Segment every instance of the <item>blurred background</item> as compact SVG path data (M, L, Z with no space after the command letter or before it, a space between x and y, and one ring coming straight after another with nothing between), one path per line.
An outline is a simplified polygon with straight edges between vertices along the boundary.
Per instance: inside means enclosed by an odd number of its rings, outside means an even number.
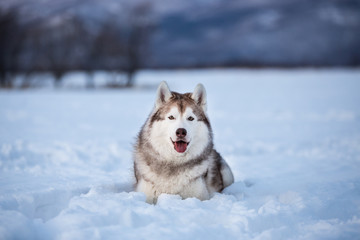
M53 86L62 86L62 81L67 74L80 71L85 79L84 87L93 88L95 75L101 71L106 75L105 87L130 87L135 84L134 77L140 69L162 69L232 67L260 68L269 67L291 68L296 67L358 67L360 63L360 0L229 0L176 0L172 1L156 0L0 0L0 87L5 88L25 88L42 85L41 79L51 79Z

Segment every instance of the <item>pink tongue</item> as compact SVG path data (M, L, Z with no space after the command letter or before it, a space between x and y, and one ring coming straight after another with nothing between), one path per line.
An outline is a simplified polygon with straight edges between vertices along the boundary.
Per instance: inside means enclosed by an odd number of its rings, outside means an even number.
M180 153L181 153L185 152L187 147L187 143L182 141L177 141L179 142L175 142L174 147L175 145L175 150Z

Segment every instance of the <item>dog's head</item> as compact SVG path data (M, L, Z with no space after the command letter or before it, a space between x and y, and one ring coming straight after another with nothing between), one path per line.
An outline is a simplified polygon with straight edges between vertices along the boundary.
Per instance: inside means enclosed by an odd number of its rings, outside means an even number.
M166 82L162 82L158 88L154 110L149 119L149 140L154 148L158 153L166 158L181 157L191 158L200 155L209 144L212 143L212 134L210 124L206 112L207 107L205 87L201 84L197 85L193 93L188 93L182 94L170 91Z

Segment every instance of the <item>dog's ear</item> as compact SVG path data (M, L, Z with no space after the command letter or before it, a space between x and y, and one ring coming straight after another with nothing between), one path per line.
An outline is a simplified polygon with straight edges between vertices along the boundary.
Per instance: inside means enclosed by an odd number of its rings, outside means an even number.
M204 86L202 84L198 84L195 88L193 93L192 94L192 98L196 103L197 104L206 112L207 108L206 92Z
M155 105L158 109L160 106L168 101L172 95L168 86L166 82L164 81L162 82L161 82L157 90L156 103Z

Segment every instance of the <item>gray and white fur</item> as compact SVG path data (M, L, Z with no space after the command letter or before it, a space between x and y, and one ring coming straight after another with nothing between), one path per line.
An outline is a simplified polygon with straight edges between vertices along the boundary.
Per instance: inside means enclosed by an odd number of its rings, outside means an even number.
M165 81L158 86L155 106L138 135L134 150L134 172L136 181L135 186L136 191L145 193L147 202L150 203L156 203L158 196L163 193L172 194L177 194L184 198L195 197L201 200L207 200L216 192L220 192L226 187L230 185L235 181L231 170L228 165L218 152L214 149L212 129L206 112L207 108L206 94L205 89L202 84L198 84L193 93L188 93L182 94L170 91Z

